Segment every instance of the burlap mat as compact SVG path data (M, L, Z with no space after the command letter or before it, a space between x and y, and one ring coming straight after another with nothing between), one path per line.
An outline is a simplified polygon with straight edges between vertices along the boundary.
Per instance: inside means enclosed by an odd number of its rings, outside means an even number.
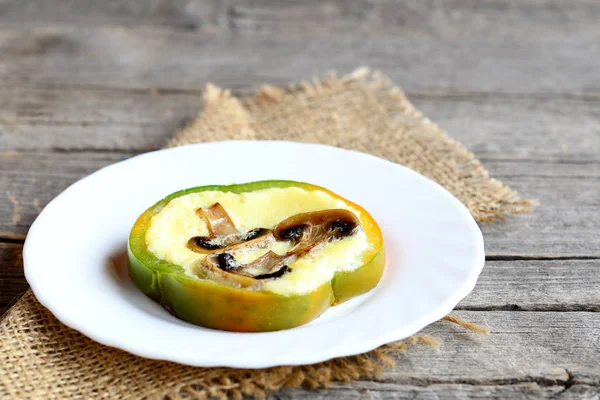
M332 76L318 81L301 83L285 88L266 86L255 96L239 99L227 92L209 84L204 93L204 111L170 142L169 146L207 141L231 139L278 139L322 143L368 152L408 166L443 185L466 205L478 221L491 221L506 214L530 211L532 203L520 198L516 192L490 177L470 152L451 139L413 107L400 90L379 74L360 69L342 79ZM239 398L243 395L260 396L288 387L303 386L313 388L327 386L332 382L374 377L380 374L385 367L394 364L390 353L404 350L408 343L421 342L436 347L438 342L432 337L416 336L405 341L384 346L367 354L337 359L310 366L272 368L261 370L246 370L222 368L194 368L169 362L146 360L116 349L105 347L62 325L28 292L4 317L0 326L0 397L5 398L23 398L50 399L141 398L200 399L208 397L228 397ZM450 316L445 319L480 333L487 332L474 324Z

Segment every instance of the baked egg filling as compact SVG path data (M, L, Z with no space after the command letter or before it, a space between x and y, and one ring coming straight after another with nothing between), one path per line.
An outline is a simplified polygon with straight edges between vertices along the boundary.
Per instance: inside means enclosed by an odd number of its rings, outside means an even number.
M307 190L296 187L272 188L243 193L237 193L217 191L205 191L187 194L173 199L153 216L145 238L148 249L158 258L183 267L188 275L200 279L199 266L207 255L192 250L188 245L190 238L209 236L209 227L198 215L197 209L206 209L218 203L223 207L238 230L243 233L259 228L273 229L284 220L298 214L333 209L347 210L356 216L361 224L352 235L335 240L322 243L288 264L289 272L274 279L268 279L261 285L260 290L285 295L301 294L311 292L332 279L336 272L355 270L375 255L375 248L365 233L360 212L340 199L320 190ZM229 253L241 264L249 264L271 251L282 256L292 249L294 244L288 241L272 240L260 247L244 246L233 250ZM246 272L253 274L259 274L265 272L247 267Z

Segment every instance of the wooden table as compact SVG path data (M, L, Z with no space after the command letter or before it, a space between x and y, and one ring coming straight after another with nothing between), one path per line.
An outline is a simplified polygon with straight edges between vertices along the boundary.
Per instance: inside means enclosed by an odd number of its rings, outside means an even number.
M600 386L600 2L592 0L397 1L320 1L283 3L272 0L250 2L134 1L127 0L31 2L8 0L0 2L0 313L28 288L22 272L21 249L29 226L45 204L71 183L101 167L160 146L201 108L201 88L209 81L244 94L264 82L285 83L319 75L333 68L345 73L363 64L383 71L400 84L417 106L476 154L494 176L542 203L533 214L511 217L504 222L483 226L487 257L485 269L474 292L458 305L456 315L480 323L492 330L489 337L477 336L444 322L424 329L444 341L440 352L418 345L398 357L398 367L387 372L382 380L354 382L319 391L290 390L273 398L394 398L517 397L599 398Z

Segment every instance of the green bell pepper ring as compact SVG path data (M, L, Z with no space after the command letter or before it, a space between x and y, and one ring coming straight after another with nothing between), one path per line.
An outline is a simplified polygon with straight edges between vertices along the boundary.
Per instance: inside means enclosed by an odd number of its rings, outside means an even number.
M247 332L273 331L292 328L309 322L323 313L330 307L373 289L378 283L384 271L385 259L382 234L377 224L366 210L326 189L311 184L291 181L261 181L249 183L223 186L207 186L191 188L171 194L148 209L138 218L131 231L128 243L129 274L136 286L146 295L159 303L178 318L200 326L228 331ZM171 200L184 195L206 191L241 193L273 188L289 188L294 187L309 191L321 191L344 202L360 212L360 222L370 244L370 251L363 255L363 264L352 271L337 271L332 279L309 293L284 295L265 291L256 291L229 286L216 281L192 277L187 274L183 267L158 258L147 248L146 233L151 224L152 217L162 210Z

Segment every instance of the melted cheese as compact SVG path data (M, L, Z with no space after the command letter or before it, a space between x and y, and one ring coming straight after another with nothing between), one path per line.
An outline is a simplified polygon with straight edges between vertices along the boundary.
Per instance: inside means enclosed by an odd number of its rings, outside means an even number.
M171 200L161 211L154 215L146 235L146 242L149 249L156 257L184 267L189 274L194 276L194 266L206 256L195 252L187 248L187 242L193 236L208 236L208 228L196 213L197 208L207 208L218 202L225 208L238 230L247 231L258 227L273 228L281 221L295 214L337 208L349 210L360 218L360 212L343 202L322 191L310 191L295 188L273 188L238 194L228 192L208 191L188 194ZM352 270L364 264L361 255L371 247L365 233L361 228L354 235L315 249L289 265L292 271L277 279L266 281L261 290L282 294L298 294L310 292L331 279L336 271ZM266 248L239 250L232 254L240 263L248 263L263 255L270 250L278 254L284 254L291 248L289 243L275 241Z

